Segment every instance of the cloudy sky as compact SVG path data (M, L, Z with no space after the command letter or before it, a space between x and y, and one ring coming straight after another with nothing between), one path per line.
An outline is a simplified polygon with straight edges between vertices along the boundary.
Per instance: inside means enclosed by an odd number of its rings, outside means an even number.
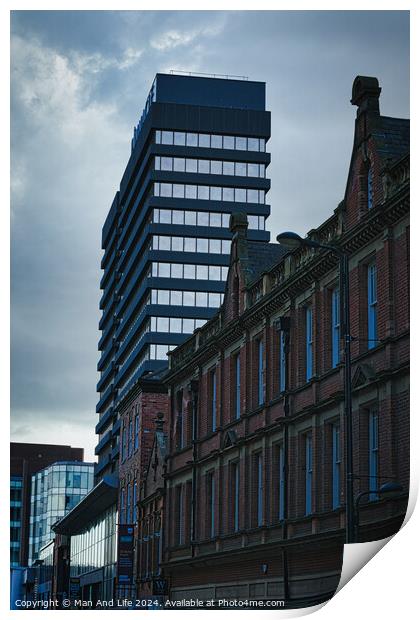
M267 105L272 114L272 136L268 149L272 152L269 230L274 233L288 228L304 234L327 218L343 196L352 144L355 109L349 103L353 79L358 74L378 76L382 87L381 108L383 115L409 117L409 20L407 12L70 12L21 11L12 13L11 51L12 109L12 211L12 440L68 444L85 447L87 459L93 459L97 375L101 228L129 157L133 124L137 123L155 73L172 69L241 75L267 82Z

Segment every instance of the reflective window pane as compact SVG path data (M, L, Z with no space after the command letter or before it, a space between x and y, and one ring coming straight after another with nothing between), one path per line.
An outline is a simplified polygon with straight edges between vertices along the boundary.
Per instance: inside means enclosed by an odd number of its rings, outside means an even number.
M183 237L172 237L172 251L183 251L183 241L184 241Z
M222 226L228 228L229 226L230 218L230 214L226 213L223 213L222 216Z
M220 254L221 252L221 240L219 239L210 239L209 248L210 253Z
M265 140L264 138L260 138L260 148L260 152L265 152L266 148L265 147Z
M196 295L196 305L202 307L207 307L207 295L209 295L205 292L197 292Z
M197 220L197 213L194 211L185 211L185 225L194 225L195 227Z
M173 132L171 131L162 131L162 144L166 144L171 145L173 144Z
M164 223L169 224L171 223L171 211L169 210L160 210L160 223Z
M172 195L172 185L167 183L161 183L160 186L160 196L163 197L171 197Z
M259 164L249 163L248 166L248 176L254 177L258 177L259 175Z
M236 188L235 191L235 201L238 202L246 202L246 190L241 188Z
M216 187L212 186L210 189L210 200L214 200L219 201L222 199L222 188L220 187Z
M190 291L184 291L183 301L183 305L186 306L194 306L195 304L195 293Z
M195 185L186 185L185 188L185 198L190 199L196 199L197 197L197 186Z
M248 150L253 151L259 151L259 139L257 138L248 138Z
M197 168L198 162L196 159L186 159L186 172L192 173L196 173L197 172Z
M202 147L209 148L210 146L210 135L206 134L199 134L199 146Z
M186 134L183 132L174 132L174 144L177 145L185 146Z
M184 278L189 279L195 279L195 275L196 267L195 265L185 264L184 267Z
M261 204L265 204L265 191L263 190L259 190L259 203Z
M198 213L197 211L197 225L200 226L209 226L209 213L207 212L203 212L199 211Z
M247 148L247 138L241 137L236 137L236 141L235 148L238 150L246 150Z
M161 158L157 156L155 158L155 170L160 170L160 162L161 164L160 160Z
M174 158L173 169L174 171L179 172L185 172L185 159L183 158Z
M194 147L198 146L198 134L196 133L187 133L187 146Z
M185 241L184 246L184 251L189 252L195 252L196 250L196 240L197 239L193 238L186 237L184 241Z
M221 277L222 275L222 280L226 280L228 272L228 267L224 266L222 266L222 272Z
M261 164L259 165L260 169L260 176L261 178L265 178L265 165L263 164Z
M161 142L161 132L160 130L156 130L155 135L155 142L158 144L162 143Z
M209 267L206 265L197 265L197 279L203 280L207 280L208 279Z
M157 293L157 302L158 304L169 305L169 291L165 290L158 290Z
M157 320L157 331L166 332L170 331L169 330L169 318L165 317L158 317Z
M219 307L220 303L220 294L218 293L209 293L209 307Z
M173 197L176 198L184 198L185 194L185 186L182 184L174 184L173 187Z
M259 202L259 197L258 190L250 189L248 189L248 195L247 200L248 202L257 203Z
M198 160L198 171L199 173L208 174L210 173L210 164L209 160Z
M245 163L237 162L235 165L235 175L238 176L247 176L247 166Z
M223 139L223 148L232 150L235 149L235 138L231 136L224 136Z
M215 227L221 227L222 223L222 220L221 213L210 213L210 226Z
M170 329L171 333L182 333L182 319L180 318L171 318L170 323Z
M160 263L159 266L159 277L165 277L169 278L170 276L170 264L168 263Z
M223 188L223 192L222 197L223 201L234 201L234 192L233 188Z
M202 253L208 253L208 239L197 238L197 252Z
M166 171L172 171L172 158L168 157L162 157L161 160L161 170Z
M210 162L210 168L211 174L222 174L222 163L223 162L214 160Z
M198 186L198 199L204 200L208 200L209 198L209 186Z
M184 223L184 211L178 210L173 210L172 213L172 223L174 224L183 225Z
M171 305L180 306L182 305L182 291L171 291Z
M234 175L234 170L235 166L234 162L228 162L224 161L223 164L223 175Z
M230 240L222 240L222 254L230 254L230 248L231 244Z
M183 327L182 329L183 333L193 333L195 327L194 323L194 319L188 319L184 318L183 321Z
M164 250L164 251L172 249L171 248L171 238L167 236L160 236L159 239L159 250Z
M211 138L211 147L214 148L222 148L223 146L223 137L220 135L212 135Z
M220 273L221 267L219 266L210 266L209 269L209 279L212 280L220 280Z
M176 263L172 263L171 268L171 277L174 278L182 278L183 276L183 265L181 264Z

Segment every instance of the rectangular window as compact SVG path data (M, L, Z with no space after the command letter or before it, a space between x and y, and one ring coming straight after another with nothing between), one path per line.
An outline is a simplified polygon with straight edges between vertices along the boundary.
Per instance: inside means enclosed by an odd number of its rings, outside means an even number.
M128 524L131 524L132 522L131 505L131 498L132 500L131 493L131 485L128 485L127 488L127 515L126 520Z
M340 488L341 484L340 475L341 458L340 447L340 427L338 423L332 426L332 508L335 509L340 506Z
M129 432L128 439L128 457L131 457L132 453L133 445L133 424L131 418L129 424L129 429L128 434Z
M215 536L215 488L214 473L210 472L207 477L208 499L208 534L211 539Z
M340 358L340 308L339 291L338 287L332 291L331 300L331 319L332 335L331 333L332 341L332 368L334 368L338 365Z
M237 353L234 358L235 383L235 398L234 402L235 412L235 418L239 420L241 413L241 379L240 375L241 371L240 362L240 355L241 354Z
M123 488L120 493L120 508L119 523L124 525L125 521L125 489Z
M133 483L133 510L133 523L136 523L137 519L137 481L136 479Z
M368 447L369 453L369 490L374 492L369 494L369 499L373 501L378 499L378 495L376 492L378 489L378 417L377 411L369 411L369 430L368 428L369 441Z
M264 394L265 390L264 381L264 345L262 339L257 341L258 365L258 405L262 405L264 402Z
M278 451L278 466L279 484L278 493L279 491L278 513L278 517L280 521L284 519L285 515L285 473L284 469L285 465L284 458L284 450L283 446L279 446Z
M312 478L313 468L312 439L312 435L308 433L305 437L305 514L308 515L312 513Z
M306 380L308 381L312 378L313 374L313 312L312 307L307 307L306 310Z
M367 278L368 300L368 349L374 348L378 344L377 341L377 270L376 263L370 263L367 268Z
M239 476L239 462L231 463L231 499L232 521L232 527L235 532L239 531L239 491L240 493L239 484L240 483Z
M122 437L121 446L121 462L125 462L124 461L126 457L125 455L126 439L126 427L123 427Z
M285 331L281 330L279 334L279 389L280 393L284 392L286 388L286 356L285 335Z
M211 422L211 429L214 433L216 429L217 420L216 415L217 417L217 386L216 371L215 369L210 372L210 390L211 388L210 395L211 397L210 402L211 408L210 412Z
M184 541L184 496L182 484L177 487L177 517L176 522L177 528L176 537L176 541L178 545L182 545Z
M263 522L263 465L262 454L260 453L256 455L256 475L257 507L256 505L257 510L256 514L257 520L257 526L262 526Z

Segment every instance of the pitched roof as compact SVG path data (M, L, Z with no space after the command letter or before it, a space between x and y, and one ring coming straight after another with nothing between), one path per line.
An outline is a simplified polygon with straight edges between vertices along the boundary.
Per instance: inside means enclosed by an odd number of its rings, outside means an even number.
M250 284L280 261L289 251L287 248L277 243L271 243L251 241L247 241L248 257L241 257L244 271L246 275L247 284Z
M409 153L410 147L410 119L403 119L381 116L380 115L378 125L372 132L377 148L379 154L383 160L387 160L394 161Z

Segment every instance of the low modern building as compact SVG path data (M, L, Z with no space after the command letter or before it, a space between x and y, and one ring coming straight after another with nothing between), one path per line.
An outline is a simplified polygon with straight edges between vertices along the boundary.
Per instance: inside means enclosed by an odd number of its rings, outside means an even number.
M32 475L57 461L83 461L83 449L62 445L19 443L11 442L10 447L10 549L11 553L10 562L11 567L26 567L28 563L29 539L29 523L31 503L31 481Z
M56 571L55 593L58 600L63 599L63 592L71 593L70 600L78 599L95 605L98 600L112 600L116 595L117 522L118 479L111 476L105 476L73 509L53 526L55 535Z
M343 389L344 372L337 257L330 251L304 247L288 252L278 244L257 244L247 236L248 223L244 214L233 214L231 221L233 238L225 300L218 314L170 354L170 370L165 380L170 388L170 412L165 479L164 558L160 569L170 585L169 596L173 601L194 598L228 601L281 599L289 607L315 604L331 597L340 581L345 528L345 419ZM349 255L353 427L354 495L357 540L363 541L380 539L396 533L404 520L409 488L409 120L380 116L378 80L358 76L353 83L352 103L357 106L354 142L344 199L326 222L308 233L309 239L336 246ZM381 488L384 483L398 483L399 493L384 493Z
M76 506L80 501L91 489L93 485L94 467L93 463L62 461L53 464L33 475L31 482L31 505L29 547L29 563L30 567L37 560L40 549L50 542L54 536L52 529L53 524Z

